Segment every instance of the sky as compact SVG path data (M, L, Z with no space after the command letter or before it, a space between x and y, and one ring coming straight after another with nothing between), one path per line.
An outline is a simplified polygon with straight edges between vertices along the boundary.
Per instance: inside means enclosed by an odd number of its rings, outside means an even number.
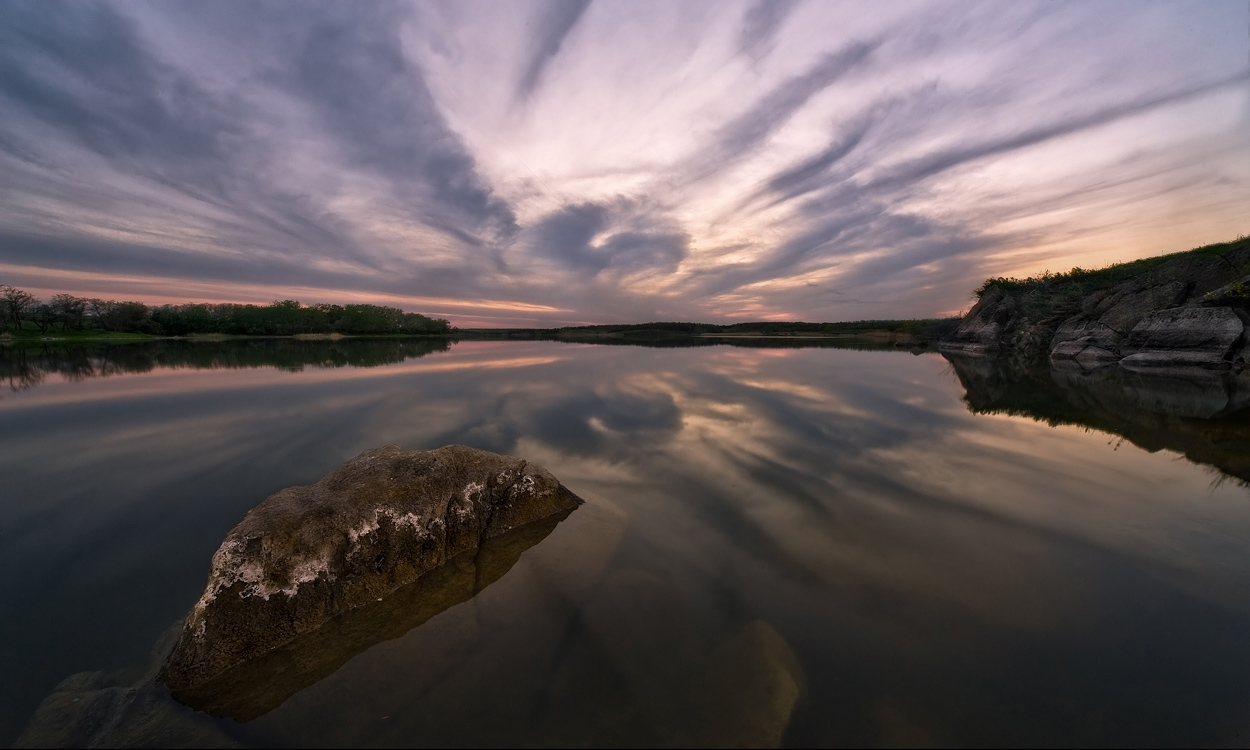
M1250 5L1246 2L944 2L503 0L498 2L4 2L0 3L0 281L46 296L58 292L159 303L190 301L375 303L448 318L458 326L535 326L652 321L855 320L955 315L971 306L971 291L988 277L1093 267L1229 240L1250 231Z

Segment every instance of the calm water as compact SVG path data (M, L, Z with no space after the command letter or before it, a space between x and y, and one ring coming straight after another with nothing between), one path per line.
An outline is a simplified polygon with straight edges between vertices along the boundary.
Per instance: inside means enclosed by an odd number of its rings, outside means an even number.
M0 428L0 745L14 741L43 699L71 674L99 670L120 683L142 674L157 643L200 595L213 551L248 509L279 488L313 481L364 449L391 443L423 450L455 442L524 457L548 469L588 502L525 552L503 578L396 639L379 642L253 721L213 720L223 736L254 745L684 744L781 737L784 745L903 744L1245 744L1250 741L1250 489L1250 429L1220 386L1110 382L1072 376L1014 379L935 355L811 348L653 348L534 343L253 342L5 355Z

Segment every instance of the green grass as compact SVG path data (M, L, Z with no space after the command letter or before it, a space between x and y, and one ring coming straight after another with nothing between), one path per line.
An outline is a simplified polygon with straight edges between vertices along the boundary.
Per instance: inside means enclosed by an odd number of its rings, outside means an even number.
M1222 256L1234 251L1250 249L1250 236L1243 235L1232 241L1208 245L1185 251L1131 261L1093 270L1076 267L1064 273L1053 273L1046 271L1038 275L1024 278L1008 277L991 277L973 292L978 299L992 286L997 286L1006 291L1036 291L1051 290L1061 286L1073 287L1076 292L1082 295L1112 287L1148 272L1161 265L1188 256Z
M92 329L76 330L70 329L64 330L49 328L47 332L41 332L28 322L21 330L10 326L0 331L0 346L58 344L131 343L162 340L181 340L207 342L274 338L312 340L332 340L329 335L311 334L298 334L283 336L269 335L219 334L193 334L186 336L164 336L140 333L104 331ZM335 334L335 339L378 339L451 338L451 333L435 334L388 334L358 335Z
M41 332L31 324L27 323L21 330L10 326L0 332L0 343L27 344L53 341L66 342L132 342L158 339L160 337L147 334L135 333L110 332L95 330L59 330L50 328L45 332Z

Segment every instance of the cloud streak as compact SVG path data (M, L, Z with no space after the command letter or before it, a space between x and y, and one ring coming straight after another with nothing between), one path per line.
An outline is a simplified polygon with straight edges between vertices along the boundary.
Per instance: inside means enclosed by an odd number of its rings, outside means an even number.
M322 2L293 7L228 1L206 5L13 2L0 5L0 261L7 284L115 276L119 290L141 277L228 298L232 285L421 300L463 300L464 320L530 325L652 318L722 320L762 317L819 320L938 314L965 307L967 294L985 275L1104 263L1184 248L1244 233L1244 195L1250 183L1250 101L1244 33L1247 11L1241 3L1099 5L1026 3L996 8L957 4L850 6L790 2L642 4L608 1L423 6L386 2L359 6Z
M565 40L590 5L590 0L552 0L547 12L539 25L540 30L535 37L535 49L531 58L525 66L516 92L517 100L527 99L539 84L543 74L547 67L557 55Z

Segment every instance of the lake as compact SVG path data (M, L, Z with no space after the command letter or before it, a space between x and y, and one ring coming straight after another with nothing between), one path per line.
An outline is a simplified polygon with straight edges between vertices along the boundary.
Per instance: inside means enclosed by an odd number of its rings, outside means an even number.
M274 340L3 351L0 434L0 745L17 740L41 702L73 675L95 687L139 681L205 585L211 555L246 511L283 486L311 483L365 449L390 444L421 450L456 443L523 457L548 469L586 502L541 539L528 541L502 578L409 629L399 606L371 614L377 632L330 673L242 720L195 715L207 740L265 746L728 744L747 741L793 745L1245 745L1250 736L1250 426L1235 383L1069 373L1013 373L928 352L854 350L801 341L690 341L701 346L605 346L544 341Z

